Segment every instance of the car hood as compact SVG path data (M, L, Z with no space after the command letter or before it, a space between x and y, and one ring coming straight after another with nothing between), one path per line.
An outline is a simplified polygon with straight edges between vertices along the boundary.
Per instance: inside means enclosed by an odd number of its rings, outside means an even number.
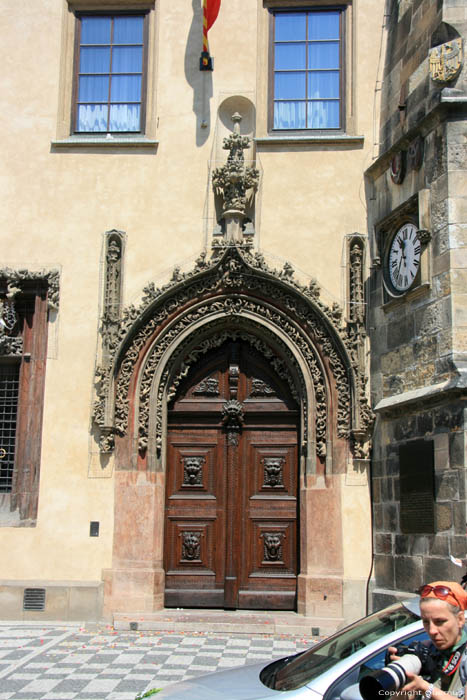
M197 677L167 686L159 693L154 696L156 700L164 700L171 697L175 700L227 700L265 700L283 693L270 689L263 685L259 677L261 670L271 661L265 661L252 665L238 667Z

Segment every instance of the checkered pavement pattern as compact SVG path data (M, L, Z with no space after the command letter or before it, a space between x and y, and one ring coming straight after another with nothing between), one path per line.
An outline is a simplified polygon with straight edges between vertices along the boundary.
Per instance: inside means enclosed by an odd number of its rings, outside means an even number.
M212 632L199 633L159 632L118 632L108 625L93 631L82 628L66 626L29 626L25 623L0 626L0 700L133 700L139 692L221 669L289 655L311 646L314 641L311 637L223 634Z

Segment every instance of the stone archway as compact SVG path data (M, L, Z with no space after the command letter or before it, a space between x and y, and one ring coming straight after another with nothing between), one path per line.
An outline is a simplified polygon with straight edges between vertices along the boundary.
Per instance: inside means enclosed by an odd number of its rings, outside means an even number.
M289 265L279 272L268 269L260 255L253 256L237 244L222 247L208 264L203 255L189 275L174 274L173 282L160 291L148 286L141 307L128 310L113 346L109 365L101 370L100 396L94 416L102 434L102 451L115 451L115 519L113 568L106 573L106 608L116 611L147 611L163 607L164 590L163 543L166 464L167 404L192 365L228 337L244 338L270 357L277 372L295 392L299 408L301 437L299 467L301 542L297 609L313 615L317 598L321 598L332 616L342 614L344 555L342 525L342 476L353 462L364 456L371 416L364 392L365 380L359 361L360 339L351 323L344 327L338 307L328 308L321 302L315 286L303 287L295 281Z

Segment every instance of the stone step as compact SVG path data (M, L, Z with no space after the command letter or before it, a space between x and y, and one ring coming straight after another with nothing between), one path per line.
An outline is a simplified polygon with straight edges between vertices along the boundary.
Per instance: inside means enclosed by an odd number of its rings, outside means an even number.
M185 609L167 609L151 613L146 612L138 613L115 613L113 622L115 630L127 630L185 632L208 632L246 634L265 634L276 635L287 634L295 636L310 636L317 639L333 633L343 625L343 620L339 618L330 618L308 617L291 612L261 611L236 611Z

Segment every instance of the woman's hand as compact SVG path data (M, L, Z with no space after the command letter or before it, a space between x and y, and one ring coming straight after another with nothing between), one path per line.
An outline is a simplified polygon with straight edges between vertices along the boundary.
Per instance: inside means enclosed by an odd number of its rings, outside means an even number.
M395 647L390 647L389 646L388 651L390 655L390 660L393 661L402 658L397 655L397 648Z
M416 693L419 697L424 695L425 691L429 688L430 684L420 676L413 673L414 672L406 671L406 676L408 681L401 690L408 693Z

